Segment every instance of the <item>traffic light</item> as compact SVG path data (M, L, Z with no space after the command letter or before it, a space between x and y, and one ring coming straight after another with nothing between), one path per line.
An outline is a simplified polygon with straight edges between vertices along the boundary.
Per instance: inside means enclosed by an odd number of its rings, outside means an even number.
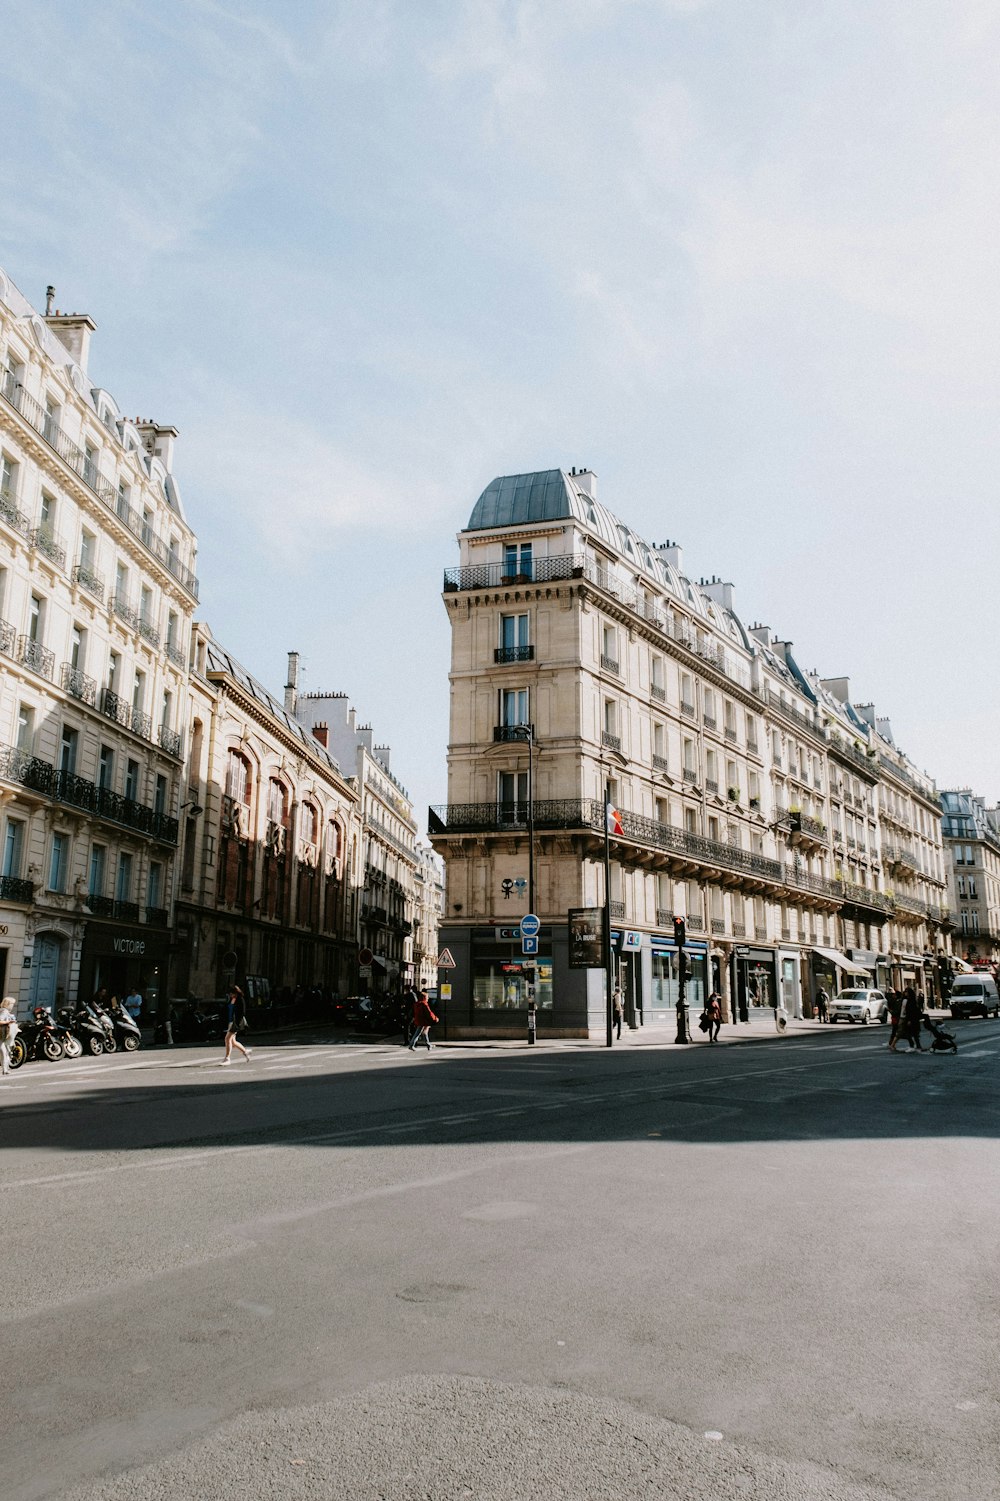
M674 940L679 950L684 947L686 939L686 929L684 917L676 916L673 919Z

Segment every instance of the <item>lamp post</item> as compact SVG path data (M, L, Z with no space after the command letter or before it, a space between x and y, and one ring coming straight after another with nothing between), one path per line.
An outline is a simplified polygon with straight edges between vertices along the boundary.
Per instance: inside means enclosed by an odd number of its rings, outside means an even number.
M528 775L527 796L528 818L528 912L535 914L534 802L533 793L533 758L535 745L534 726L528 723L511 727L512 738L521 741L526 741L528 748Z

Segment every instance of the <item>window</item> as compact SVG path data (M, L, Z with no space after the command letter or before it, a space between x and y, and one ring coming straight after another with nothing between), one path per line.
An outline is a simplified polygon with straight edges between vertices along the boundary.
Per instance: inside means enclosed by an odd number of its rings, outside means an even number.
M661 655L653 654L651 658L651 685L655 697L664 698L665 694L664 661Z
M64 892L66 888L66 876L68 864L69 837L66 833L53 833L50 855L48 883L49 890L56 892Z
M50 538L54 535L56 510L54 498L43 490L41 498L39 517L39 529L46 537Z
M605 699L603 703L603 730L606 735L616 736L618 723L617 704L613 699Z
M134 801L138 801L139 789L140 768L138 762L130 758L127 762L124 789L124 795Z
M147 907L158 908L162 906L163 888L163 865L158 862L150 862L147 879Z
M59 428L60 407L52 397L47 395L45 399L46 415L43 426L43 435L50 444L58 434Z
M145 695L145 673L139 669L136 669L133 689L132 704L133 710L137 713L142 713Z
M716 710L715 695L713 690L709 688L703 689L703 712L704 722L711 727L715 727L717 722L716 715Z
M269 782L267 812L268 819L275 824L281 825L285 823L287 808L287 795L284 786L279 780L272 778Z
M114 763L114 751L108 745L102 745L99 752L98 775L98 787L104 789L111 789L113 785Z
M63 774L71 775L75 773L79 738L77 730L66 726L62 729L59 768Z
M666 738L665 727L663 723L653 722L653 750L654 762L666 763Z
M606 667L613 664L616 669L619 661L618 650L618 639L617 632L613 626L605 625L602 630L602 665Z
M527 689L506 689L500 691L500 721L502 725L508 727L528 724L529 697Z
M746 716L746 736L748 748L753 751L757 751L757 725L755 717L748 713Z
M709 816L708 821L708 837L717 842L718 842L720 833L719 820L716 816Z
M518 576L530 581L532 577L533 560L531 543L522 543L519 548L517 544L506 544L504 550L504 580L508 581Z
M166 729L171 727L173 707L173 696L172 692L168 690L164 690L162 704L162 714L161 723Z
M694 713L694 691L691 675L682 672L680 682L681 708L690 713Z
M21 820L9 818L7 822L4 842L2 874L7 877L18 878L21 873L24 843L25 823Z
M521 819L525 817L528 793L528 777L526 771L498 773L498 799L501 819Z
M140 618L146 624L151 625L153 620L153 598L151 589L147 586L143 585L140 591Z
M706 750L706 779L713 784L712 790L718 790L718 757L716 751L710 748Z
M123 603L127 603L129 588L129 575L127 567L119 561L116 566L115 585L115 597Z
M178 617L175 611L170 611L168 614L166 634L166 646L170 649L176 649L177 645L177 635Z
M117 509L117 514L122 519L127 518L129 509L129 489L124 480L120 480L118 486Z
M14 505L16 499L18 466L5 454L0 454L0 497Z
M527 647L529 643L529 617L527 613L501 614L500 619L500 645L503 650L512 652Z
M32 594L30 598L28 629L28 637L31 642L41 643L42 639L44 620L44 602L39 596Z
M18 709L17 749L30 754L33 748L33 743L35 712L31 706L21 703Z
M686 776L690 774L688 779L693 779L696 768L695 748L694 741L688 737L683 740L683 765Z
M107 851L105 846L98 844L93 844L91 852L88 887L88 894L92 897L98 897L103 895L105 880Z
M84 443L84 477L89 484L93 484L97 478L98 464L96 451L90 443Z
M978 890L977 881L974 876L969 876L968 881L968 894L970 899L978 899Z
M147 547L151 547L154 540L154 518L153 513L150 507L144 506L143 511L142 534L142 540Z
M122 852L119 857L115 896L117 901L126 902L131 899L133 871L133 855L128 852Z
M666 799L656 798L654 806L655 818L658 823L665 824L669 824L670 820L669 813L669 805Z
M80 557L80 567L88 573L92 573L95 567L96 555L96 536L84 529L81 536Z
M110 691L114 692L120 676L121 659L119 654L113 651L109 655L108 671L107 676L107 686Z
M79 625L74 625L72 629L71 638L70 662L71 668L75 671L82 671L85 659L85 631Z
M698 833L697 824L697 814L695 809L691 808L686 808L684 812L684 824L686 832L694 834Z

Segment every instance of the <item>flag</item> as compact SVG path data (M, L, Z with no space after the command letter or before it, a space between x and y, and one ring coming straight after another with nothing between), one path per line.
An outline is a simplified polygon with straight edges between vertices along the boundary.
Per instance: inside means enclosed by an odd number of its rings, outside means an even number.
M620 836L624 836L624 832L619 813L609 800L606 806L606 825L608 832Z

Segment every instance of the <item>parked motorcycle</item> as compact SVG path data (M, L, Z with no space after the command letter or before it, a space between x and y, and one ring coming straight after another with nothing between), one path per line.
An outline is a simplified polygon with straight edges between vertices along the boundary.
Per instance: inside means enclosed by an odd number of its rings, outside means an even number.
M67 1058L79 1058L84 1053L83 1045L72 1029L72 1012L67 1008L61 1008L57 1014L57 1019L54 1026L55 1034L63 1044L64 1054Z
M55 1022L46 1007L34 1007L31 1021L23 1025L12 1049L11 1067L19 1067L21 1062L45 1058L50 1061L57 1061L64 1056L64 1047L56 1032ZM15 1049L19 1055L18 1061L13 1060ZM22 1048L17 1048L19 1042Z
M112 1021L117 1045L128 1051L137 1050L141 1045L141 1032L137 1023L121 1002L114 1001L108 1011Z
M110 1012L96 1001L91 1001L89 1008L103 1030L103 1050L107 1053L114 1053L118 1047L114 1022Z
M89 1006L81 1000L74 1011L67 1007L60 1011L60 1020L69 1027L71 1033L80 1045L81 1051L85 1051L92 1056L99 1056L104 1052L106 1035L103 1025Z

